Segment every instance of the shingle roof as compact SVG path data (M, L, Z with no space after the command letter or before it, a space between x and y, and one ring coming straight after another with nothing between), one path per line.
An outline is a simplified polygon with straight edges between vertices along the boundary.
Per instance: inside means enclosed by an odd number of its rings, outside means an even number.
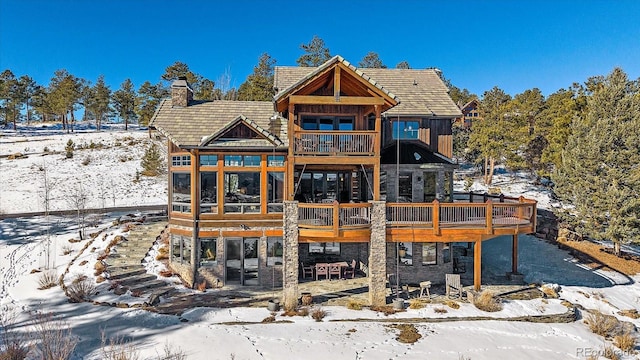
M271 119L274 115L273 102L261 101L235 101L219 100L206 102L198 101L191 102L188 107L173 107L170 99L165 99L160 104L158 109L151 122L159 131L177 145L181 147L195 147L203 145L205 141L237 121L243 121L259 133L263 134L266 139L253 139L242 142L233 142L233 146L254 147L274 146L275 145L287 147L287 122L283 118L280 126L271 127ZM280 128L277 134L273 134L268 130ZM221 146L217 142L214 146Z
M361 72L374 83L382 86L400 100L399 104L389 111L386 115L432 115L446 117L457 117L461 115L460 110L451 99L447 89L436 70L432 69L384 69L365 68L356 70ZM313 67L285 67L279 66L275 68L274 85L279 93L283 92L304 77L308 76L319 68Z
M313 69L294 80L294 82L290 83L281 89L276 82L274 86L279 90L274 97L276 101L284 95L307 81L331 66L335 63L339 62L353 71L365 80L388 96L396 101L400 101L397 97L387 89L359 69L358 69L349 62L340 56L338 54L320 66L311 68L307 67L302 69ZM277 78L277 72L273 78Z

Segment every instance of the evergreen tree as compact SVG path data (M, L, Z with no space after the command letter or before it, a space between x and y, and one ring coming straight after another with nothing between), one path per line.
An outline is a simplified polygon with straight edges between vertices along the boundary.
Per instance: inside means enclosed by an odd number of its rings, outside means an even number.
M125 123L125 130L128 130L128 124L135 116L135 102L136 96L133 84L131 80L127 78L121 85L119 89L114 92L112 98L113 105L118 115Z
M86 109L90 111L95 118L96 124L96 131L100 131L103 118L111 111L110 101L111 103L111 91L104 81L104 76L100 75L97 80L95 85L93 87L89 87L87 103L85 105Z
M27 75L22 75L18 80L19 87L22 94L22 100L24 101L26 108L26 120L28 125L31 121L32 109L28 106L32 105L33 99L36 94L39 90L40 86L36 83L34 79Z
M564 214L565 218L573 222L579 230L594 238L613 241L615 254L620 254L620 244L640 241L640 148L640 93L638 89L638 82L629 81L626 75L621 69L617 68L605 78L601 78L597 85L590 89L594 92L587 100L587 112L584 118L578 117L574 119L565 149L562 154L562 164L554 175L555 191L559 198L574 207L569 210L570 215Z
M316 35L314 36L309 44L301 44L300 47L305 53L298 58L296 62L299 66L306 67L313 67L318 66L322 64L331 58L330 50L325 46L324 40Z
M567 139L570 134L571 124L573 120L577 115L577 103L573 92L566 89L561 89L556 92L548 96L545 102L545 108L541 113L534 132L536 136L541 136L547 141L548 145L542 150L540 168L540 175L549 175L553 168L558 168L561 164L561 154L566 145Z
M211 80L207 79L200 75L190 70L188 65L177 60L175 63L167 67L164 74L160 77L165 81L170 82L184 76L194 93L194 100L213 100L213 90L216 84Z
M153 142L147 149L141 161L141 165L144 170L140 173L145 176L155 176L159 175L163 167L162 155L161 154L157 144Z
M73 141L70 139L69 139L65 147L65 154L66 158L73 158L74 154L75 145Z
M275 93L274 88L274 66L276 62L268 53L263 53L260 57L257 65L255 66L252 74L248 76L246 82L241 85L238 90L238 100L263 101L268 101L272 100Z
M168 90L160 83L153 85L148 81L147 81L141 85L138 91L138 95L136 98L136 112L140 124L146 126L153 116L162 98L169 96Z
M511 103L511 111L509 133L506 138L509 142L506 147L511 150L507 154L507 166L513 169L525 168L534 171L539 170L540 166L542 150L547 146L548 143L545 138L534 135L535 126L545 106L545 102L544 97L539 89L533 88L515 96Z
M194 94L194 98L200 100L211 101L215 99L215 85L214 81L207 79L203 79L200 83Z
M498 87L494 87L493 89L484 93L479 108L482 119L474 122L468 145L471 150L477 152L480 156L479 160L484 160L484 180L487 185L491 185L496 162L502 160L507 154L507 150L504 145L508 142L507 136L510 122L508 119L511 113L509 105L511 97Z
M5 125L11 122L14 124L14 130L17 129L17 118L19 117L22 100L20 94L19 85L18 81L12 71L6 68L0 75L0 108L2 112L2 123Z
M397 64L396 65L396 69L411 69L411 68L410 64L406 61L402 61Z
M379 55L375 52L368 52L359 63L357 67L364 68L387 68L379 57Z
M82 96L82 90L84 85L84 81L70 74L65 69L55 70L54 76L50 82L48 94L48 103L54 113L60 116L64 129L73 131L73 124L75 120L74 113L75 107Z

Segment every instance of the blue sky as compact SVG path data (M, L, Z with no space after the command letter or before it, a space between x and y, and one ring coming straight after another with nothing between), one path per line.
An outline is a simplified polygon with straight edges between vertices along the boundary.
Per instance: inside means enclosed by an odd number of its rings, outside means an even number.
M94 82L101 73L114 91L128 77L137 87L146 80L157 82L166 67L179 60L188 64L191 70L215 81L226 72L230 72L232 85L239 86L252 71L261 53L266 52L277 60L277 65L293 65L302 52L299 45L309 42L315 34L323 39L333 55L339 54L356 65L368 51L376 51L387 66L392 67L405 59L414 68L437 67L457 86L478 94L497 86L512 95L537 87L546 95L596 75L606 75L616 66L623 68L632 80L640 77L640 1L630 0L606 1L566 1L558 0L518 1L496 0L474 1L320 1L316 0L280 1L215 1L113 0L109 1L51 0L0 0L0 70L11 69L17 76L28 74L41 84L48 84L56 69L65 68L71 73Z

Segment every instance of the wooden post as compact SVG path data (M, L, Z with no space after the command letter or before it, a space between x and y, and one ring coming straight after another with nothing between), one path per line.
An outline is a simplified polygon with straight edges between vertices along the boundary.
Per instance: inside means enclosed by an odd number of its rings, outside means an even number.
M488 234L492 234L493 232L493 223L492 225L493 217L493 204L491 200L492 199L490 199L486 201L486 233Z
M512 273L517 275L518 271L518 236L519 235L516 234L512 235Z
M480 291L481 285L481 252L482 240L476 240L474 248L474 291Z
M433 219L432 217L433 225L433 231L435 235L440 235L439 212L440 214L440 204L439 202L436 198L433 202L433 213L432 211Z
M380 172L381 174L380 167L379 156L377 156L378 161L377 162L373 167L373 201L380 201ZM363 176L367 176L366 171L363 175Z
M333 219L333 235L337 237L339 234L340 223L339 218L339 211L340 209L339 204L337 200L334 200L332 204L332 208L333 214L332 213Z

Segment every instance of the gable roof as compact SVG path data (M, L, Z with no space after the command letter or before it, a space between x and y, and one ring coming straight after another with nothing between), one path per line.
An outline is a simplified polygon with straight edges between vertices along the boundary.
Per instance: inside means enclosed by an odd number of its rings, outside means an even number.
M448 89L441 79L437 70L433 69L380 69L368 68L358 69L342 59L362 77L375 86L383 89L401 102L391 110L386 112L387 115L417 116L454 117L462 116L460 110L450 97L448 93ZM277 90L276 99L294 87L318 73L327 63L319 67L288 67L276 66L274 73L274 85Z
M265 137L261 139L249 139L238 142L232 142L233 146L252 147L286 147L288 141L286 120L274 115L273 104L267 101L232 101L224 100L191 102L188 107L173 107L170 99L165 99L160 104L150 124L156 127L162 134L179 147L216 147L225 145L217 143L209 143L214 138L241 121L258 133ZM272 118L277 124L273 125Z
M226 134L237 126L241 124L246 126L252 130L257 134L260 135L260 139L234 139L233 143L236 145L240 142L248 141L264 143L265 139L272 146L281 146L285 143L277 137L254 121L245 117L244 115L241 115L217 131L202 139L200 146L206 146L213 143L213 142ZM216 145L220 145L220 143L216 143Z
M365 81L377 89L397 103L399 100L396 96L381 85L358 69L349 62L337 54L320 66L311 68L309 67L303 69L311 69L311 71L302 76L298 77L293 83L289 84L281 90L275 82L274 86L279 89L274 98L276 102L286 95L303 86L308 81L325 71L329 69L338 63L343 65ZM274 79L277 79L278 74L274 74Z

